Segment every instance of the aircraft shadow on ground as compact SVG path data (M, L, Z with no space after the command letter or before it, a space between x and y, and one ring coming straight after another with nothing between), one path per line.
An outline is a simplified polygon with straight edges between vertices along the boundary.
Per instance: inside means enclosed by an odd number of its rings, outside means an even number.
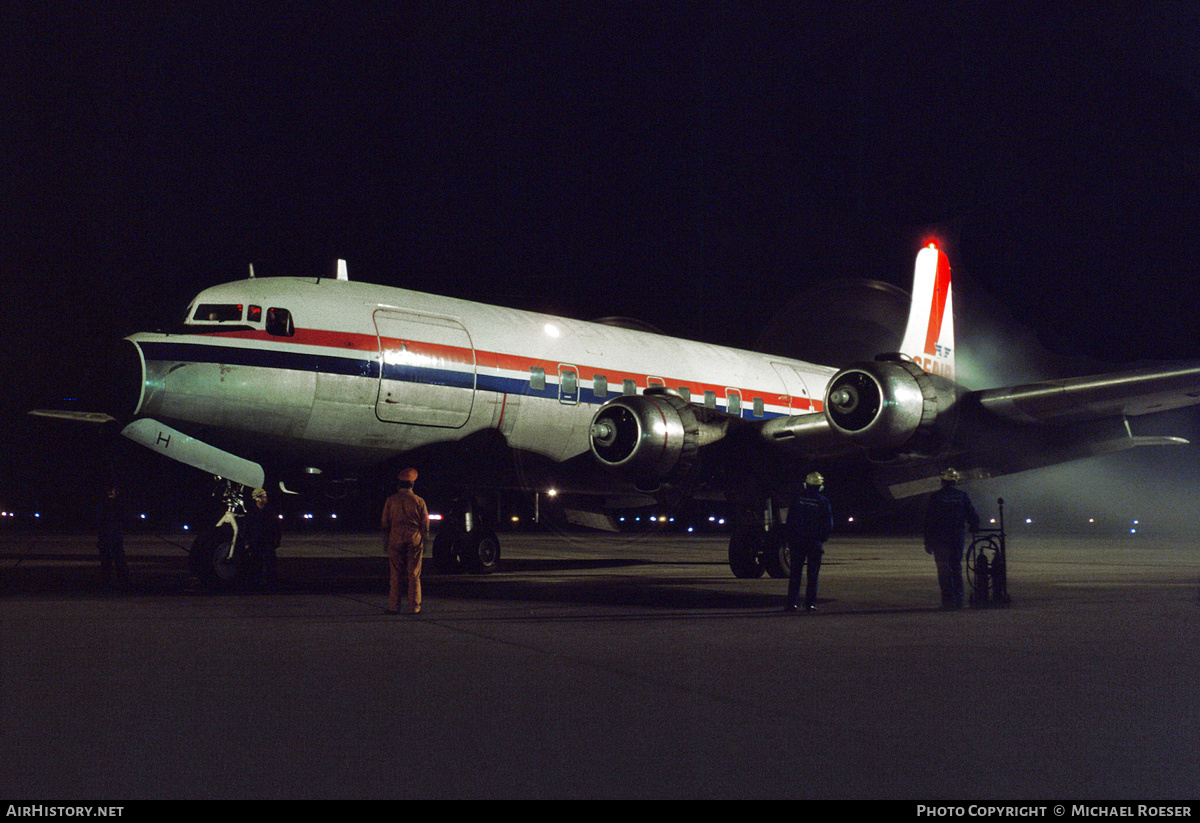
M704 577L661 575L662 564L642 560L599 558L591 559L543 559L503 561L498 571L490 575L440 574L429 563L422 578L427 598L619 606L664 609L713 609L778 607L787 583L779 580L779 594L750 591L741 592L709 586ZM190 595L219 597L228 593L246 595L260 593L236 588L229 592L205 591L190 570L186 557L130 557L130 586L124 590L113 590L102 583L98 562L51 555L0 556L0 597L47 596L88 597L118 593L142 596ZM378 595L385 598L388 584L385 558L355 556L348 558L279 558L277 584L260 592L264 596L296 594ZM723 585L728 570L714 562L713 576ZM546 580L543 576L584 571L582 576Z

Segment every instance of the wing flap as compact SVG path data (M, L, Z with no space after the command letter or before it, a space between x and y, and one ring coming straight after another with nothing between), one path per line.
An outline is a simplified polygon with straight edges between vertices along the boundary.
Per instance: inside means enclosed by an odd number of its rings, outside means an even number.
M260 465L198 440L150 418L142 418L131 423L122 430L122 435L158 453L211 474L232 480L250 488L262 487L264 480L264 471Z
M1016 422L1039 424L1060 424L1120 416L1130 417L1200 404L1200 363L1193 362L1099 375L1064 379L975 392L970 396L990 413Z

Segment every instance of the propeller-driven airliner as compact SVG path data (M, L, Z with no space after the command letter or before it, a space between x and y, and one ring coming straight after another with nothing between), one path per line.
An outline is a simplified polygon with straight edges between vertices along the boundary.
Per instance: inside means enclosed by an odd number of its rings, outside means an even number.
M1135 436L1130 418L1200 403L1200 363L1170 364L1122 372L971 391L955 381L954 313L949 260L936 243L917 253L908 325L897 349L842 368L664 336L618 323L587 322L350 280L343 263L331 278L251 277L207 288L195 297L178 327L126 337L113 408L88 414L39 410L35 414L117 424L125 438L225 480L232 509L250 488L417 465L423 478L460 490L465 501L439 529L432 553L440 568L492 572L500 559L500 544L488 512L470 504L473 490L502 488L540 492L552 488L571 500L580 522L601 522L615 507L705 497L729 500L738 512L729 545L729 566L738 577L787 574L787 554L776 534L789 493L813 469L859 481L892 498L909 498L935 489L942 470L953 466L965 479L995 476L1138 446L1184 443L1180 438ZM191 550L194 567L211 584L237 580L237 538L201 535Z

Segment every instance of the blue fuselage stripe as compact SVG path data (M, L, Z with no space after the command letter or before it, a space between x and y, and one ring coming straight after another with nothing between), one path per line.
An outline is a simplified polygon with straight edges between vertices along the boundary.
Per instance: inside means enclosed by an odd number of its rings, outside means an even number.
M147 361L169 361L267 368L348 376L376 380L380 379L380 361L376 358L361 358L307 353L268 348L254 348L182 342L138 340ZM560 386L548 377L542 389L532 388L529 379L400 364L385 364L382 371L385 379L421 385L432 385L495 393L560 400ZM575 393L574 401L582 405L599 405L620 396L623 392L610 392L600 397L589 388L582 386ZM786 415L767 411L761 419L768 419ZM743 416L750 412L750 408L744 408Z
M333 356L262 348L250 348L177 342L138 341L147 360L162 361L174 361L282 369L297 371L325 373L379 379L379 365L376 360Z

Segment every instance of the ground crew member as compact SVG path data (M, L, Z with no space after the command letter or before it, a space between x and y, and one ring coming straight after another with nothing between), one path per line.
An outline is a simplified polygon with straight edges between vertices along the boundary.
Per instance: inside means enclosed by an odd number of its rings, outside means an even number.
M429 519L425 501L413 492L413 485L417 477L416 469L409 468L398 473L398 491L385 500L381 520L385 552L389 557L390 568L388 614L399 614L405 580L409 606L408 613L420 613L422 600L420 579L423 551L429 531Z
M118 486L112 483L106 489L97 509L98 550L100 558L102 581L107 586L125 588L129 586L129 575L123 543L123 533L125 517L124 507Z
M797 612L799 591L804 567L807 563L808 575L804 606L806 612L815 612L818 577L823 551L823 545L832 531L832 511L830 501L822 494L823 476L817 472L811 472L806 479L805 488L795 499L789 508L784 531L789 546L790 572L787 601L784 608L784 612Z
M967 493L955 487L962 476L954 469L947 469L942 474L942 488L930 497L925 519L924 536L926 552L933 555L936 563L943 611L961 608L963 604L962 560L967 527L973 534L979 530L979 519Z
M248 546L252 556L261 564L262 582L266 584L274 584L276 572L277 549L280 543L280 530L278 520L267 508L268 494L263 488L255 488L252 493L252 505L248 510L244 519Z

